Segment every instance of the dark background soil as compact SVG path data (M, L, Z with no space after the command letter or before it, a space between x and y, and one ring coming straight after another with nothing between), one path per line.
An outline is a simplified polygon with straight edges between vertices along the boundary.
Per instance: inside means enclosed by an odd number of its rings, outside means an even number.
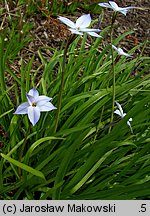
M58 15L65 16L72 20L76 20L80 16L86 13L90 13L93 18L96 19L102 16L101 25L97 22L94 27L98 27L102 30L110 24L112 15L112 10L99 7L98 4L100 2L108 2L101 0L83 0L85 1L77 0L58 0L57 3L56 11L51 11L46 9L45 4L46 0L38 0L33 2L38 4L37 9L38 7L37 14L36 12L27 16L25 21L33 23L34 27L30 32L32 36L33 40L28 47L21 51L22 58L27 58L37 52L40 47L50 47L59 49L63 41L67 39L70 32L64 24L60 22L57 18ZM150 22L149 18L150 10L150 0L114 0L120 7L133 6L137 7L142 9L133 9L128 12L126 16L120 13L119 12L116 20L115 25L114 37L117 37L121 34L128 31L132 30L135 32L128 36L122 41L122 45L128 50L132 48L140 43L145 43L143 42L150 39ZM13 19L15 17L15 13L18 11L24 15L28 5L17 8L15 3L13 1L7 0L7 4L5 3L0 3L0 7L6 8L0 17L1 23L5 15L6 17L5 21L7 22L7 17L8 19L10 15ZM75 3L76 1L78 5L73 13L67 11L67 7ZM149 55L150 51L149 45L147 44L144 54ZM64 12L60 14L60 7L63 5L66 9ZM53 53L47 50L45 55L49 58ZM54 1L49 1L49 3L52 7ZM104 39L109 41L109 35ZM8 7L10 13L8 13ZM97 5L97 9L95 9Z
M116 3L121 7L132 6L141 7L141 9L133 9L128 12L126 16L120 13L119 12L116 20L115 25L114 37L118 37L121 34L128 31L132 30L135 32L129 35L123 39L119 45L123 47L127 51L133 48L133 47L150 39L150 22L149 18L150 6L150 0L140 0L136 1L130 0L121 1L117 0ZM26 56L31 54L36 53L39 47L51 47L59 49L65 39L66 40L71 33L70 32L65 25L58 20L56 15L51 14L46 17L44 17L40 14L32 16L28 19L35 24L34 28L31 32L34 39L29 45L28 50L23 50L22 53L24 59ZM76 20L80 16L85 13L90 13L93 18L96 19L101 16L101 12L103 14L103 18L99 27L97 22L94 27L98 27L102 30L109 25L110 25L111 21L112 14L112 10L99 8L99 15L91 8L101 1L95 0L93 1L89 1L89 8L85 10L82 6L77 8L77 10L72 14L67 13L61 14L57 14L57 15L66 16L72 20ZM149 56L150 50L149 44L148 42L145 48L143 54ZM50 50L46 50L45 57L49 60L53 54ZM109 42L109 34L104 40L104 44ZM36 66L40 64L38 57L35 63ZM135 55L140 53L142 48L137 50ZM71 4L72 1L65 1L67 8L67 4Z
M115 23L114 38L115 38L124 33L132 30L133 33L125 37L119 44L120 48L121 47L127 52L134 47L144 42L149 41L146 45L143 51L142 55L150 56L150 22L149 18L150 6L150 0L140 0L136 1L130 0L120 0L122 1L117 0L116 2L120 7L133 6L137 7L142 9L133 9L128 12L126 16L120 13L118 13ZM35 23L35 27L32 33L34 40L30 43L29 48L30 52L25 52L23 56L24 57L29 54L36 53L39 48L44 46L47 47L51 47L59 49L64 41L66 40L71 33L63 23L59 21L55 15L51 15L44 17L38 15L31 18L34 23ZM99 22L95 23L94 27L98 27L102 30L109 25L110 25L111 21L112 14L112 10L106 9L99 7L97 11L91 10L101 1L96 0L92 1L89 1L89 8L83 8L81 4L73 14L68 13L60 14L56 14L59 15L64 16L74 21L80 16L85 13L90 13L94 20L102 16L102 20L99 27ZM109 32L101 43L103 48L110 40ZM54 53L47 49L44 54L48 61ZM133 57L137 57L141 52L144 45L137 49L133 56ZM34 64L36 69L37 65L41 65L38 56ZM90 38L88 37L89 41L87 41L90 45ZM65 1L69 3L73 1ZM133 74L134 76L137 72ZM149 73L150 71L145 72Z
M7 31L9 16L12 20L16 18L16 14L18 13L22 14L22 19L18 20L20 27L23 20L25 16L25 22L33 23L33 28L30 32L32 39L28 46L22 49L18 54L18 60L11 64L10 66L12 70L19 75L20 73L20 68L19 61L21 56L24 62L28 62L35 53L35 59L32 66L31 72L37 69L41 65L41 61L39 57L38 52L39 48L44 48L42 51L45 58L46 58L48 62L53 54L53 50L50 48L58 49L62 46L62 42L66 40L71 33L64 24L57 19L58 14L59 15L67 17L74 21L80 16L84 14L90 13L93 19L99 20L94 24L96 28L98 27L102 30L106 27L110 25L111 21L112 14L112 10L98 6L98 2L103 2L103 0L83 0L85 1L77 0L61 0L57 1L58 6L55 12L51 10L46 9L45 4L46 0L41 0L33 1L35 5L36 1L37 2L36 9L31 13L27 13L29 6L25 5L18 6L16 2L8 0L4 2L6 3L0 1L0 7L3 8L3 12L0 16L1 26L4 20L3 26ZM133 9L128 12L126 16L120 13L118 13L115 23L114 38L118 37L120 35L125 32L131 31L132 29L133 33L127 36L118 44L128 52L131 49L137 45L146 41L149 41L146 45L143 54L149 56L150 52L150 23L149 17L150 11L150 0L136 0L138 1L130 0L117 0L115 1L120 7L133 6L137 7L142 9ZM70 5L75 3L76 1L78 5L72 13L67 11L67 9ZM108 33L102 42L102 49L105 45L105 43L109 43L110 38ZM135 56L141 53L142 47L136 50ZM65 7L66 11L60 13L60 8L62 5ZM49 1L52 7L54 1ZM88 42L90 45L90 37L88 37ZM26 2L32 2L31 0ZM20 31L22 30L18 29Z
M116 22L119 28L115 29L116 35L118 35L127 31L132 30L134 31L134 33L125 39L127 39L127 40L125 44L128 48L129 45L132 49L132 46L138 45L140 43L145 41L146 40L150 40L150 21L149 17L150 11L150 1L148 0L141 0L135 1L131 0L119 1L120 0L116 1L115 2L122 7L131 6L139 7L142 9L133 9L128 12L126 16L120 13L118 14ZM105 21L110 19L111 15L111 11L105 9L105 15L106 13ZM149 47L146 47L146 48L145 52L148 56L150 52Z
M119 12L115 23L116 27L114 32L114 36L117 37L121 34L128 31L133 30L134 33L126 37L122 42L123 46L128 50L132 48L140 43L145 43L143 42L150 39L150 22L149 18L150 10L150 0L140 0L136 1L130 0L116 0L115 2L121 7L132 6L136 6L142 9L133 9L128 12L126 16L120 13ZM34 41L30 45L30 49L34 52L36 51L36 47L43 46L43 45L50 46L56 48L60 46L62 42L67 38L70 33L65 25L63 25L58 19L57 21L57 16L52 16L47 17L46 19L40 16L36 17L37 16L33 17L33 20L36 25L36 27L32 33L34 37ZM100 26L94 26L96 27L100 27L101 31L111 23L112 10L106 9L101 9L98 15L92 10L92 6L94 6L101 1L95 0L89 2L90 8L86 10L81 7L78 7L74 14L57 14L59 15L66 16L72 20L76 20L79 16L85 13L90 13L93 18L97 18L101 15L101 11L103 14L103 18ZM150 51L149 45L147 45L144 51L144 54L149 55ZM70 3L73 1L67 1L66 2ZM108 40L109 43L109 37Z

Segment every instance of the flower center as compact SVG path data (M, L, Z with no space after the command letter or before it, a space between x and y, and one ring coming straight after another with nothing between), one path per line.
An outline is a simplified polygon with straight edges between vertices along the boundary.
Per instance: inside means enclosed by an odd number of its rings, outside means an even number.
M36 102L33 102L32 105L34 107L36 107L37 103L36 105Z
M76 27L76 30L79 31L80 31L80 27Z

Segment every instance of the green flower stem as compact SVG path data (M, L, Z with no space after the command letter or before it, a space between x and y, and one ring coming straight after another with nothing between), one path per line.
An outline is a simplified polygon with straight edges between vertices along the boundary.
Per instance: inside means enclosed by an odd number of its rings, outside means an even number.
M7 57L6 53L8 52L4 53L5 48L4 45L4 39L3 35L0 35L0 54L1 52L0 61L0 87L1 95L6 95L4 94L8 95L6 93L6 89L5 76L5 72L6 58L7 60L6 55ZM9 106L9 104L7 96L5 96L3 99L3 103L4 109ZM0 31L1 33L1 28Z
M21 149L19 156L19 162L23 161L22 160L22 158L25 147L27 140L28 135L30 131L30 126L29 126L24 139ZM21 169L19 166L18 171L18 173L21 178Z
M95 143L97 136L99 131L102 126L101 124L102 122L102 118L104 111L104 107L103 105L102 109L99 119L99 120L98 124L96 128L96 132L94 138L93 143Z
M4 40L2 36L0 38L0 50L1 54L0 61L0 81L2 94L5 93L6 89L5 81L5 77L4 73L5 69L5 65L3 64L5 64L4 59L4 41L2 40Z
M114 11L112 18L111 29L110 34L111 46L112 62L112 68L111 68L113 76L113 80L112 93L112 108L110 121L110 125L108 133L110 133L112 126L114 114L114 110L115 98L115 64L114 53L112 45L113 45L113 30L114 24L116 17L117 13L115 12Z
M4 94L6 90L5 79L4 72L2 68L0 68L0 78L1 88L2 94Z
M64 52L62 66L61 81L60 89L58 97L58 102L56 115L54 129L54 134L57 130L59 120L60 110L61 110L62 98L63 91L64 85L65 72L65 68L67 57L67 52L70 44L74 41L75 37L75 35L71 35L68 40L64 50Z

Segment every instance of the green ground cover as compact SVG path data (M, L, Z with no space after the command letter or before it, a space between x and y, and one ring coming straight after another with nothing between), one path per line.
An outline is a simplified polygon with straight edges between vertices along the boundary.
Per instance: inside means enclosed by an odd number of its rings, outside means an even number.
M29 18L35 13L40 13L41 16L60 15L74 14L80 5L80 2L71 4L68 10L63 4L58 8L58 1L54 1L51 8L46 0L42 6L42 1L28 1L28 7L23 0L17 3L17 8L24 10L23 17L26 21L20 23L21 11L16 9L14 17L10 11L6 11L6 4L1 8L0 13L2 22L0 28L0 134L1 153L0 170L0 199L7 199L114 199L150 199L150 193L150 80L150 76L147 72L150 65L150 57L144 55L144 49L149 45L149 41L144 41L127 52L133 57L120 56L112 49L111 43L118 47L122 40L132 32L126 32L117 38L113 34L114 25L109 24L100 32L101 38L92 37L85 33L83 36L77 35L67 48L64 54L64 48L69 36L60 46L55 48L42 46L27 60L22 59L20 54L33 39L31 31L34 27ZM52 98L52 103L57 109L50 112L42 112L39 120L34 127L26 115L15 115L14 113L20 104L27 101L26 94L33 87L37 89L41 95L45 95ZM95 4L89 7L86 0L82 6L86 12L92 13L94 7L94 18L91 27L98 22L98 16L104 10ZM122 118L113 112L117 109L115 100L121 105L126 115ZM33 71L33 64L37 54L41 64ZM19 61L19 73L15 73L11 65ZM49 59L45 57L45 49L52 53ZM131 125L133 132L126 123L132 117ZM110 43L104 44L106 37L112 38ZM64 74L64 82L62 86L62 74ZM139 54L135 55L137 50L141 50ZM45 11L38 8L45 7ZM11 8L10 2L6 1ZM110 15L114 16L113 10ZM133 76L134 72L139 72ZM59 100L62 95L61 102ZM58 110L60 105L60 113Z

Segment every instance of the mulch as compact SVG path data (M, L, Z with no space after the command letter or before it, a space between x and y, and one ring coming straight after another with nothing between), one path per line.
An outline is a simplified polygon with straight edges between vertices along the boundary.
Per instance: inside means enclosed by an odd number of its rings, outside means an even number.
M32 36L33 40L29 43L28 47L24 48L19 54L25 62L29 60L34 53L35 55L34 70L40 65L40 61L38 55L38 51L40 47L48 48L50 47L55 49L59 49L64 41L67 39L70 34L70 32L65 25L58 20L56 16L53 16L47 13L49 16L42 16L43 8L39 8L39 14L34 14L29 16L26 21L33 23L34 27L30 32ZM145 10L133 9L124 16L123 14L119 13L116 20L115 25L116 27L114 33L114 37L118 37L121 34L128 31L133 30L134 32L133 34L129 35L122 41L121 46L125 47L127 51L139 44L147 40L150 40L150 24L149 20L150 4L150 0L136 0L138 1L130 0L116 0L115 2L120 6L124 7L129 6L134 6L143 8ZM103 9L104 13L104 16L100 26L101 30L108 26L111 22L112 10L107 9ZM70 19L75 20L84 13L83 9L79 8L76 13L72 15L66 14ZM45 49L44 53L44 57L49 61L53 53L52 49ZM148 45L144 51L144 55L149 55L150 51ZM89 3L90 5L100 2L99 0L90 0ZM94 18L98 18L98 16L89 11ZM105 39L109 44L109 35ZM73 1L67 0L68 4L69 4ZM17 70L16 66L13 66ZM17 8L14 12L16 13ZM77 1L80 2L80 0Z

